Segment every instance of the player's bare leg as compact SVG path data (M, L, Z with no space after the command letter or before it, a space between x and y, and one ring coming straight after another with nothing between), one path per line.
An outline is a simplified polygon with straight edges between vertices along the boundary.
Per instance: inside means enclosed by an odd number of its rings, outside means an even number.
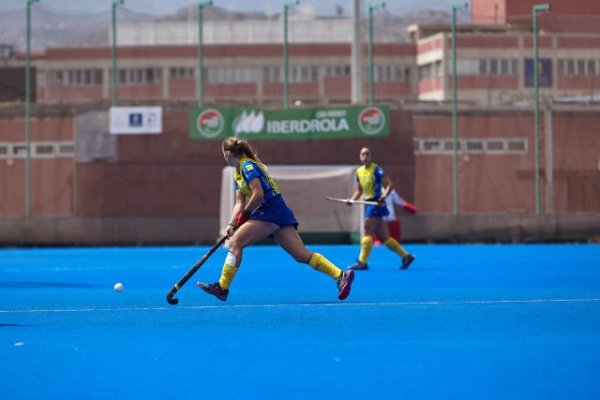
M277 225L272 223L256 220L250 220L236 230L230 239L229 244L229 250L224 263L219 281L211 284L207 284L202 282L196 282L201 289L222 301L226 301L228 296L230 286L234 278L237 273L242 260L243 253L243 249L247 246L254 244L265 238L278 229Z
M296 229L292 226L287 226L280 229L273 234L274 240L298 262L307 264L316 270L328 275L336 280L338 288L338 299L343 300L349 295L354 275L353 271L343 271L332 263L322 255L311 251L306 248Z

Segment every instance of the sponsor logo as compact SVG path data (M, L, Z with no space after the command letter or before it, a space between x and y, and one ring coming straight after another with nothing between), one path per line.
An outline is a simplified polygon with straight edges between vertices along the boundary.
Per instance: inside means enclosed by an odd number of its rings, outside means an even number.
M234 120L232 126L234 131L236 135L242 134L246 134L259 133L264 129L265 121L264 112L248 111L244 110L241 115Z
M142 127L143 123L143 114L141 113L129 113L129 126L132 127Z
M267 128L268 133L279 134L308 134L334 132L338 133L351 130L346 118L338 118L340 119L330 118L318 119L313 119L285 120L268 121Z
M358 124L361 131L368 135L376 135L382 132L384 128L386 123L385 119L385 115L381 109L377 107L367 107L361 111L358 117Z
M207 138L214 138L218 136L222 133L225 126L224 119L223 115L218 111L214 109L206 109L199 114L196 121L196 126L199 133L203 136Z

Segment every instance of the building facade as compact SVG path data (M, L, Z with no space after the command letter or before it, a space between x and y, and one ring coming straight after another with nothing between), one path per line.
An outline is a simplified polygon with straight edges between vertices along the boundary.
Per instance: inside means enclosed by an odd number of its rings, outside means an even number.
M284 76L282 69L282 46L275 44L237 44L233 45L207 45L204 49L204 99L209 104L244 104L260 106L281 106ZM195 100L198 63L197 46L136 46L119 48L117 53L118 67L118 98L123 101ZM86 102L111 99L112 63L110 48L64 48L49 50L35 62L38 80L37 91L39 103ZM290 44L289 49L289 94L292 103L313 104L348 103L351 99L351 46L347 44ZM411 44L377 44L374 48L374 91L377 101L392 102L402 99L416 99L416 80L415 47ZM365 67L364 92L368 90L367 71Z
M458 101L483 105L501 105L531 103L533 99L534 84L533 79L534 73L533 36L531 32L514 33L509 31L494 33L478 33L474 27L472 32L461 31L457 36L456 47L457 59L456 68ZM539 38L539 48L538 69L540 96L542 102L566 100L582 97L594 98L600 96L600 34L558 34L544 33ZM447 31L419 39L417 44L417 61L419 78L418 99L425 101L452 101L452 51L451 34Z
M456 68L458 101L487 106L531 103L533 98L534 56L534 37L530 23L496 26L464 25L458 27L456 45ZM420 26L409 27L413 41L406 43L375 42L373 53L373 92L375 101L396 104L418 101L448 102L452 100L452 42L449 26ZM245 43L223 44L206 44L203 49L203 75L204 99L207 104L244 104L258 106L276 107L283 105L283 45L278 43ZM196 45L131 45L117 48L118 78L118 99L127 102L149 102L157 100L191 101L197 97L198 50ZM544 102L599 97L600 75L600 17L570 17L596 20L598 32L577 32L542 29L539 33L539 56L537 69L539 78L540 98ZM38 103L48 103L101 101L111 99L112 61L110 48L53 48L35 58ZM289 43L288 74L290 102L294 104L337 104L351 102L352 74L351 68L352 44L337 42ZM367 46L363 44L361 65L364 99L369 90L369 60Z

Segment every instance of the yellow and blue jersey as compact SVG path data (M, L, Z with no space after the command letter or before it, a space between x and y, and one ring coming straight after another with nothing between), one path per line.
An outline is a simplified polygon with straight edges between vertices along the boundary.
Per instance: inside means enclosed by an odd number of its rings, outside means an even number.
M262 164L247 157L243 157L240 161L239 167L234 171L234 180L236 189L246 196L252 196L252 191L249 184L254 178L259 179L264 195L263 199L259 207L253 211L250 219L254 219L274 223L282 227L291 225L297 228L298 224L296 219L291 209L285 203L278 187L271 177L268 174Z
M375 163L371 163L367 166L361 166L356 171L356 175L357 181L362 189L364 198L367 200L379 199L383 192L382 182L385 175L384 170Z
M383 178L385 174L384 170L375 163L371 163L367 166L362 166L358 168L356 172L357 180L363 192L363 197L367 200L377 200L383 195ZM379 218L389 215L389 211L385 205L379 206L373 206L369 205L365 206L365 218Z
M247 196L251 196L252 192L249 183L255 178L259 179L262 189L264 193L263 204L269 202L274 197L280 194L280 190L276 184L267 173L263 165L262 164L247 157L243 157L240 161L239 168L236 169L234 173L234 179L237 190Z

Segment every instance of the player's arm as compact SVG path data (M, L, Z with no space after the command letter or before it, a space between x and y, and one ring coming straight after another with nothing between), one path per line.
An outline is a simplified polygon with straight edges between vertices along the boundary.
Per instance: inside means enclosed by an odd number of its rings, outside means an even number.
M262 187L258 178L253 178L249 184L252 195L248 198L239 192L236 192L236 203L233 214L234 221L229 223L227 227L227 232L231 237L234 229L239 227L249 220L252 213L261 203L264 197L264 193Z
M263 200L264 196L264 192L259 178L253 178L249 183L252 194L248 199L245 204L244 211L251 213L257 208L259 207Z
M392 180L386 175L385 174L382 178L384 189L381 196L378 200L378 202L383 203L384 203L386 199L390 194L393 190L394 186Z
M348 205L352 205L351 201L353 201L359 199L363 192L363 190L360 184L360 183L357 182L356 189L352 196L349 198L346 204Z
M247 197L238 190L235 190L235 203L232 212L232 216L226 227L227 236L231 236L236 226L236 221L241 212L243 211L246 204Z

